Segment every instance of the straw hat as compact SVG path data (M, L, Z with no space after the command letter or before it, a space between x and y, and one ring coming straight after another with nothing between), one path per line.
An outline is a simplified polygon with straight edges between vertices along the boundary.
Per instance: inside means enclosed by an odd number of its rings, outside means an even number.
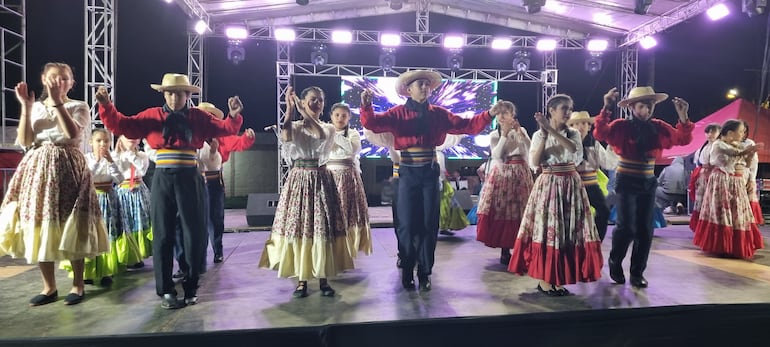
M627 107L635 102L643 100L654 100L656 104L663 101L668 98L668 94L664 93L655 93L652 87L646 86L641 87L636 87L630 90L627 99L621 100L618 104L619 107Z
M433 89L437 87L441 84L441 78L440 74L434 71L424 70L412 70L402 73L398 78L396 88L397 93L404 96L410 96L407 87L413 82L420 79L426 79L430 81L430 87Z
M572 112L568 121L567 120L567 125L570 126L574 124L574 123L583 122L588 122L589 124L593 124L594 122L594 118L596 117L591 117L587 111L575 111L577 112Z
M198 108L205 111L210 113L217 117L219 119L223 119L224 117L224 112L217 108L211 103L206 102L202 102L196 107Z
M188 77L184 74L171 73L167 73L163 76L161 84L150 84L151 88L161 92L169 90L181 90L196 93L198 93L202 90L198 87L190 84Z

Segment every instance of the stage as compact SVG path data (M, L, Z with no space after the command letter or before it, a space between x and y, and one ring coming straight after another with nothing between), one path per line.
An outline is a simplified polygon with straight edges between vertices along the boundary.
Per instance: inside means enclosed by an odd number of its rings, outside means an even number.
M228 210L226 228L236 231L224 235L225 257L224 263L213 265L209 254L209 269L202 278L199 304L178 310L163 310L154 289L152 263L149 259L145 268L116 277L111 288L87 285L85 302L75 306L65 306L63 299L70 287L65 271L57 270L60 298L59 302L39 307L28 307L28 300L41 290L40 275L36 268L6 257L0 258L0 320L4 325L0 332L0 345L23 342L7 340L109 335L125 338L141 334L163 338L158 333L200 333L231 332L242 329L293 328L369 322L428 324L438 318L467 317L516 319L519 315L538 313L539 320L547 320L547 313L572 311L592 313L602 310L630 311L617 309L712 304L770 304L770 252L760 249L752 262L706 256L692 245L692 234L686 225L675 225L657 230L646 276L651 285L646 290L611 283L605 265L599 282L566 286L574 295L566 297L547 297L536 292L536 280L506 272L499 262L499 250L487 248L475 240L475 226L470 226L453 236L439 236L432 292L405 291L400 287L399 272L395 266L397 248L392 228L373 228L374 254L356 259L356 269L329 281L338 292L334 298L320 297L317 280L309 282L310 296L302 299L291 298L296 282L290 279L278 279L273 271L256 268L268 232L247 227L243 210ZM389 207L372 208L372 223L377 226L389 224ZM605 259L611 246L610 232L603 246ZM762 226L766 242L770 233L770 227ZM764 317L766 323L770 314L766 309ZM627 257L623 269L629 269ZM517 341L512 335L510 343Z

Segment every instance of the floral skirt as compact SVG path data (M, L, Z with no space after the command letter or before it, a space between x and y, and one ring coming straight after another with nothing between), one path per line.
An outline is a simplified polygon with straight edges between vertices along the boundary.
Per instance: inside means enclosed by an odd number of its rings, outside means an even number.
M347 225L347 235L348 247L355 257L359 251L367 255L372 254L372 244L371 231L369 223L368 207L363 182L360 175L354 167L350 166L328 166L330 171L336 184L338 195L340 199L340 208Z
M0 255L9 254L16 258L25 258L28 263L46 262L70 259L74 260L93 257L109 251L109 242L107 233L85 158L80 150L73 146L59 146L51 144L45 144L29 151L20 162L14 175L9 183L8 191L0 207Z
M601 242L590 211L590 204L579 174L574 170L567 173L543 173L536 179L528 201L513 249L508 271L522 275L526 274L533 278L542 280L554 285L560 285L596 281L601 277L601 268L603 264L603 257L601 251Z
M763 214L759 200L757 185L755 181L749 180L747 183L747 192L752 212L754 218L755 224L760 225L764 225L764 219Z
M121 212L120 217L125 231L130 234L132 238L135 242L129 250L129 255L134 262L128 262L129 265L135 264L152 255L152 239L153 239L150 214L150 192L147 186L140 180L134 187L126 187L124 183L116 189L118 198L121 208Z
M258 266L278 270L278 277L297 277L301 281L313 278L326 278L354 268L352 253L349 249L346 234L346 225L341 211L335 183L331 174L326 168L301 168L295 167L290 170L280 196L270 237L266 242Z
M689 224L692 231L696 230L698 222L700 219L700 211L706 186L711 172L710 168L699 167L693 174L697 176L694 178L694 205Z
M526 163L522 161L521 163L495 165L487 176L487 180L482 189L478 206L477 240L490 247L512 249L515 242L527 202L533 187L533 181L531 172Z
M708 183L705 190L693 243L706 252L746 259L752 258L756 249L763 248L763 239L754 220L745 184L743 177L732 174L728 174L720 170L712 170Z

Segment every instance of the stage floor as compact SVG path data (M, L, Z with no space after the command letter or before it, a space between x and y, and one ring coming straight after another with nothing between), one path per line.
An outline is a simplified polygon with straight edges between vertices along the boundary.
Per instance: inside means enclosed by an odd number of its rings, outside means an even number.
M575 295L555 298L546 297L536 292L536 280L506 272L504 265L499 264L499 250L487 248L475 240L475 225L460 231L453 237L440 236L437 248L432 291L428 293L402 291L395 262L397 249L392 228L373 228L374 254L357 258L356 269L329 281L338 293L334 298L320 297L317 281L310 281L310 296L303 299L291 298L296 281L276 278L275 272L256 267L268 232L260 231L227 233L224 237L225 261L221 264L211 265L201 281L200 304L173 311L161 309L155 292L151 261L146 261L147 267L117 277L112 287L86 286L86 301L79 305L65 306L63 300L40 307L29 307L27 301L41 290L40 276L36 268L6 257L0 258L0 319L3 323L0 338L17 338L137 334L163 332L192 332L282 327L311 326L340 323L474 316L486 316L542 312L718 303L770 303L770 251L760 249L752 262L705 256L692 245L692 234L686 225L675 225L657 230L646 276L651 285L646 290L611 283L605 265L599 282L566 286ZM228 210L227 227L233 230L248 230L243 210ZM388 224L389 207L372 209L373 224ZM56 271L62 299L70 288L66 272ZM605 259L612 243L608 237L603 246ZM766 239L770 236L770 227L762 226L762 231ZM623 267L628 270L628 257Z

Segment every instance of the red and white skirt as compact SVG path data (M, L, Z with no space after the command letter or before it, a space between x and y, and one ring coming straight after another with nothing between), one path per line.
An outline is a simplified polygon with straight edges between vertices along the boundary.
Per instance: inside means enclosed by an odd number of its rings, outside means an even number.
M509 249L513 248L524 213L533 185L533 180L531 172L525 161L519 160L494 165L489 173L481 191L477 211L478 220L477 225L477 240L482 242L488 247Z

